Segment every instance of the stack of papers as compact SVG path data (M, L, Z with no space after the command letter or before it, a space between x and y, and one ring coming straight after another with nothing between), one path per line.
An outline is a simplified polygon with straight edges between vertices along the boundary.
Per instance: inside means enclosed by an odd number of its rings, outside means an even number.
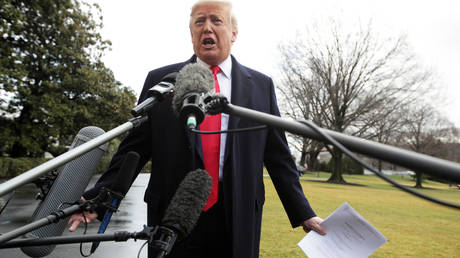
M376 250L388 240L375 228L352 208L348 203L344 203L320 224L326 229L327 234L322 236L313 231L307 234L298 244L301 249L306 253L309 258L330 257L368 257Z

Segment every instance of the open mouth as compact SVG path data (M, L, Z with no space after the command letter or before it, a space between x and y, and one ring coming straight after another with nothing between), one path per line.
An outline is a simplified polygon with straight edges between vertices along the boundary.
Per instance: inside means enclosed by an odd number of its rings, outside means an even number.
M211 47L215 45L215 43L214 39L210 38L205 38L202 42L202 44L206 47Z

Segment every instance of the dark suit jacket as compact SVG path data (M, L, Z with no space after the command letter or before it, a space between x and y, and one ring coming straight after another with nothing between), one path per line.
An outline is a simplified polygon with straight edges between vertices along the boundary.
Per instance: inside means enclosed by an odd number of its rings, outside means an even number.
M263 179L263 170L264 164L268 171L293 227L299 226L303 221L315 215L304 195L298 179L298 175L283 132L275 129L264 129L266 130L232 134L228 134L225 154L224 173L224 193L226 201L225 206L230 215L233 235L233 257L258 257L262 212L265 197ZM148 225L155 225L159 223L167 207L179 184L188 172L193 170L193 158L197 166L203 167L200 136L186 132L184 125L172 112L171 99L157 104L149 114L149 121L139 128L133 130L121 143L118 151L114 156L109 169L101 178L94 188L84 195L88 198L94 197L100 187L111 183L120 166L125 154L130 151L137 151L141 157L138 172L150 158L152 161L152 171L144 199L148 206ZM273 82L269 77L242 65L232 56L232 104L279 116ZM194 55L190 60L153 70L148 75L139 102L146 98L148 89L157 84L166 74L177 71L187 64L197 60ZM229 116L229 129L255 126L255 123L235 116ZM196 156L192 157L192 145L196 145Z

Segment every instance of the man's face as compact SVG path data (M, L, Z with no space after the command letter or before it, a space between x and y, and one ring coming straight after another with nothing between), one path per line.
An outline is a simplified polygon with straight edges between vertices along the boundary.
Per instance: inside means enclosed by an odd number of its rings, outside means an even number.
M211 3L204 3L197 6L191 16L190 28L192 41L195 54L203 61L209 65L218 65L228 57L230 53L232 44L236 40L237 32L231 24L230 9L226 6L221 4Z

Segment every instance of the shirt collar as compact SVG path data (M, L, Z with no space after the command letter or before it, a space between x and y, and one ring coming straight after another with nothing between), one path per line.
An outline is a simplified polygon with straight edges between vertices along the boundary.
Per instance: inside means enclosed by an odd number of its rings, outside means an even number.
M232 64L232 60L230 54L223 62L218 65L221 70L222 73L229 79L231 78ZM210 66L197 57L197 63L204 65L209 68Z

